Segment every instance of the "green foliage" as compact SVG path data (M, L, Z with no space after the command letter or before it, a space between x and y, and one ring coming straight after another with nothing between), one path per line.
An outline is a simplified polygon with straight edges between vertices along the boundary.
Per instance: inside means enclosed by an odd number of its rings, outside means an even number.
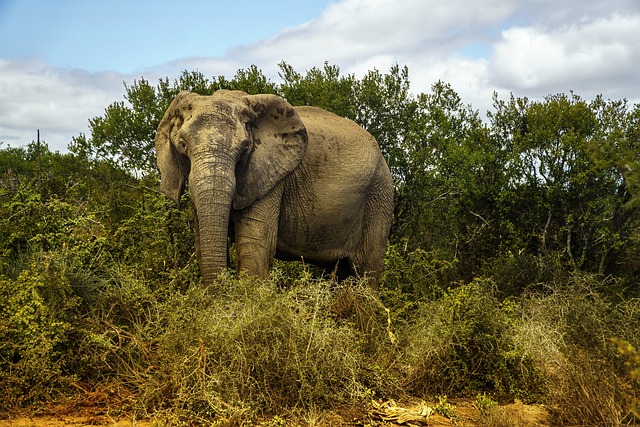
M238 71L231 80L221 76L209 79L198 72L184 72L176 81L161 80L155 87L143 79L126 88L125 102L116 102L107 108L104 116L91 119L91 137L79 136L70 144L71 151L86 158L115 160L126 172L145 173L154 170L153 139L156 127L169 103L181 89L206 94L219 89L239 89L252 93L261 92L282 95L295 105L315 105L353 119L376 136L396 183L395 219L391 240L404 245L409 252L419 248L456 264L451 279L469 281L479 270L490 275L489 266L499 267L503 260L531 261L525 267L533 270L535 259L559 259L564 270L609 274L622 270L632 275L640 267L635 256L640 244L637 205L631 202L637 179L638 107L630 108L625 101L604 101L600 96L590 103L573 94L557 94L535 102L512 96L506 102L494 96L494 110L488 112L489 123L482 122L479 113L464 103L450 85L437 81L428 93L411 94L408 67L392 66L386 74L373 69L360 78L341 74L340 67L326 63L302 73L284 61L279 64L281 84L270 82L255 65ZM531 283L512 284L509 292L518 292Z
M63 243L69 236L73 211L73 206L55 199L50 200L46 203L42 203L42 197L38 193L20 192L15 194L12 203L3 205L2 230L0 237L4 242L2 255L5 260L15 259L22 253L32 248L36 251L41 250L48 250L54 247L61 247Z
M438 402L434 409L434 412L446 417L450 419L455 421L457 419L457 415L454 413L456 406L452 404L447 401L447 396L435 395Z
M274 93L277 88L254 66L246 70L239 70L233 80L229 81L222 77L210 80L198 71L184 71L180 77L170 84L168 79L160 80L155 87L143 78L129 86L125 85L125 101L114 102L106 108L104 116L89 119L91 138L86 138L83 134L73 139L69 146L70 152L86 158L105 159L113 162L126 171L148 173L155 170L155 151L154 142L156 129L170 103L180 91L190 91L205 95L220 89L228 89L243 90L249 93Z
M402 185L407 167L407 145L405 141L413 137L420 123L419 118L416 114L417 104L410 92L409 72L407 67L401 68L397 65L393 65L387 74L383 74L376 70L370 71L358 81L354 82L356 115L355 121L369 131L377 140L386 159L392 174L397 185Z
M518 155L512 158L513 174L506 189L503 208L511 229L519 238L513 242L520 245L519 251L525 250L533 254L544 254L555 252L561 254L567 269L607 273L617 270L622 260L620 256L630 247L629 236L638 228L637 217L633 209L623 209L629 199L629 194L623 184L623 176L610 155L602 152L598 147L605 141L611 142L619 140L619 130L627 119L625 106L614 102L605 103L601 98L589 103L572 94L549 96L542 102L531 102L526 99L516 99L512 96L508 103L495 100L495 113L490 114L494 135Z
M465 105L449 85L439 82L432 86L432 93L419 95L406 114L410 119L405 132L398 144L404 153L401 177L397 189L395 238L403 237L411 249L420 248L441 253L444 258L456 261L462 278L469 279L468 273L478 267L480 259L496 255L500 247L499 235L501 224L495 216L496 199L504 180L503 151L488 134L477 113Z
M92 214L78 216L78 206L53 198L44 202L39 194L21 188L8 203L0 205L0 268L0 272L11 278L16 278L32 256L44 252L65 253L72 249L76 263L90 265L98 253L107 245L105 228L97 222Z
M68 391L76 373L83 372L83 355L76 354L78 347L78 339L81 335L75 320L78 314L79 299L75 296L69 281L61 272L60 261L54 256L31 261L29 267L23 270L15 280L0 276L0 390L4 398L0 408L6 408L16 405L26 405L56 398Z
M281 70L280 76L284 80L279 89L283 97L289 101L293 106L302 105L320 107L345 117L353 119L355 115L354 108L355 104L353 87L356 79L351 75L347 76L341 76L339 67L330 65L326 61L322 70L313 66L304 76L294 70L292 66L283 61L279 65Z
M239 69L234 77L231 81L227 81L223 76L218 77L215 85L217 89L240 90L250 94L278 94L278 86L269 80L255 65L251 65L248 69Z
M486 393L478 393L474 401L474 405L483 415L488 413L490 410L498 405L498 402L486 395Z
M393 244L388 247L385 259L385 267L381 279L381 293L384 299L400 313L407 312L407 316L411 316L417 302L423 300L433 300L442 297L445 291L444 284L448 282L449 275L455 270L455 261L448 261L444 260L436 254L427 252L421 249L416 249L410 252L406 252L397 244Z

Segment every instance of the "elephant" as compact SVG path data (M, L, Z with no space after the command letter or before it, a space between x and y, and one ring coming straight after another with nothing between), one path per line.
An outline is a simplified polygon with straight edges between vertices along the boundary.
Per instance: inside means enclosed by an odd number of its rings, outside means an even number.
M188 181L189 192L195 211L195 245L203 283L212 283L221 271L228 267L228 243L230 235L235 243L238 272L263 278L267 277L274 259L297 260L331 269L342 279L351 275L365 276L370 285L376 288L383 266L392 221L394 192L392 177L376 139L356 123L319 108L306 106L294 107L281 97L270 94L250 95L241 91L219 90L210 95L181 92L172 101L158 126L155 141L157 164L161 178L161 191L177 205Z

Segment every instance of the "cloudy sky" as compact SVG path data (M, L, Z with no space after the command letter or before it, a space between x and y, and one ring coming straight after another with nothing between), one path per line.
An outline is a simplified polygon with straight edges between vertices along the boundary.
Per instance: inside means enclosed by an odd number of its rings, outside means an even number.
M301 72L327 62L359 77L374 67L384 73L395 63L408 66L413 93L427 92L437 79L450 83L465 101L483 114L491 108L492 93L540 99L549 94L574 92L587 100L601 93L605 98L624 99L640 104L640 0L256 0L230 1L228 5L216 0L0 0L0 147L24 145L36 139L36 128L52 149L63 151L73 136L88 132L88 119L102 114L109 104L123 99L124 82L130 84L143 77L154 83L162 77L177 78L183 70L199 70L208 77L223 75L231 78L237 70L255 64L274 81L278 81L278 63L283 60Z

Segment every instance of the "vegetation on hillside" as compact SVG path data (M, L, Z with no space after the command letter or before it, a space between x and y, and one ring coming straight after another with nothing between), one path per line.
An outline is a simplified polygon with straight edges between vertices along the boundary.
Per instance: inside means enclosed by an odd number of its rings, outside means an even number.
M301 73L282 62L279 83L270 81L255 67L238 71L232 80L185 71L177 81L161 80L155 85L143 79L125 87L126 102L113 102L101 117L90 118L91 134L74 137L65 155L31 144L23 148L0 147L0 396L0 414L106 388L130 397L121 407L177 425L233 420L250 424L261 417L279 415L298 421L343 407L366 405L373 399L458 396L552 404L557 424L617 425L634 421L639 390L637 351L640 345L640 192L640 107L621 100L584 100L574 93L551 95L540 101L496 95L486 121L445 82L436 82L429 93L411 94L408 69L394 65L386 74L374 69L359 79L329 64ZM181 89L206 94L220 88L279 94L295 105L317 105L354 120L375 135L391 168L396 188L395 219L380 290L375 294L354 280L339 285L298 263L277 263L268 281L236 278L231 271L208 288L200 283L193 245L193 214L188 206L178 210L159 193L153 141L156 127L171 100Z

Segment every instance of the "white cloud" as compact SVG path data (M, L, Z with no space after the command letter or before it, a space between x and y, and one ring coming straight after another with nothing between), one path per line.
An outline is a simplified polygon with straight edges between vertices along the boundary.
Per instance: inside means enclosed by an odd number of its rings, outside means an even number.
M491 77L489 83L518 92L545 94L551 92L572 90L593 92L603 91L621 95L625 89L637 88L627 93L637 95L637 89L640 84L637 79L637 68L640 63L640 46L637 42L640 38L640 14L624 16L615 14L593 20L584 19L547 32L535 26L510 28L504 31L500 42L496 45L489 69Z
M640 64L639 45L634 41L640 39L640 8L637 2L629 0L611 0L605 8L598 2L576 2L572 0L501 0L477 2L462 0L343 0L329 5L318 18L297 27L284 30L270 39L229 52L228 58L259 64L268 73L275 74L275 64L283 59L299 70L321 65L325 61L341 66L342 70L360 75L373 68L386 72L393 63L409 66L413 91L418 92L427 91L436 80L449 82L466 103L470 103L482 113L491 108L493 91L540 98L550 93L575 91L587 98L602 93L606 97L640 99L634 64ZM485 56L471 57L464 48L470 45L477 47Z
M481 2L470 2L463 0L452 0L448 2L417 0L347 0L337 3L331 3L318 18L297 27L284 30L273 38L230 52L230 56L248 58L255 62L262 63L280 57L295 66L307 69L327 61L349 68L357 63L369 62L372 57L386 58L392 56L396 58L412 55L433 55L455 49L460 42L461 35L478 34L479 38L485 26L497 24L512 12L512 6L507 2L496 0Z
M110 103L122 97L123 89L123 76L113 73L102 73L92 74L79 70L69 70L52 68L37 60L8 61L0 60L0 128L0 141L13 146L24 145L36 139L36 131L40 128L41 138L49 143L50 149L64 151L72 137L88 130L88 119L101 114Z

